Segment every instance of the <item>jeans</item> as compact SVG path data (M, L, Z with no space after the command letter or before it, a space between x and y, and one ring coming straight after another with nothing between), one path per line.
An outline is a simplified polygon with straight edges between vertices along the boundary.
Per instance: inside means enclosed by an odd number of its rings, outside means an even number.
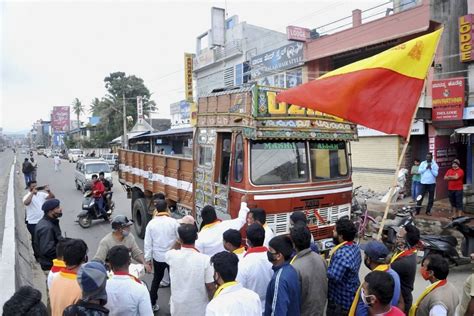
M33 243L34 237L34 235L36 224L31 224L27 223L27 228L31 236L31 244L34 254L34 256L37 260L38 256L34 247L34 241Z
M102 196L98 198L95 198L95 203L96 201L97 206L99 209L99 213L104 216L107 216L107 214L104 208L104 199Z
M419 181L413 181L411 186L411 190L412 198L415 202L416 201L416 197L420 194L420 185L421 185Z
M153 263L154 275L150 291L150 297L152 306L153 305L155 305L158 298L158 291L161 280L162 281L164 274L165 269L168 269L168 273L169 271L169 266L168 264L164 262L160 262L153 260Z
M29 173L24 173L25 185L26 186L28 186L28 184L31 180L32 182L32 176L31 172Z
M329 316L347 316L349 312L349 311L342 309L342 307L340 305L330 301L328 301L326 312L326 315Z
M417 202L416 213L417 214L421 213L420 212L421 206L425 196L426 192L428 192L428 204L426 210L427 214L431 213L431 210L433 206L434 201L434 197L436 186L435 182L434 184L420 184L420 192L419 192L422 196L421 200Z

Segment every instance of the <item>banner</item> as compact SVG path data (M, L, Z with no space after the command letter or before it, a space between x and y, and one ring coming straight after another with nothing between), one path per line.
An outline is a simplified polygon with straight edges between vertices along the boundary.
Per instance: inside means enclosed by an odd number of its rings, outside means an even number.
M185 53L184 55L185 65L185 100L192 102L193 100L193 59L194 55L189 53Z
M251 72L252 80L269 74L275 74L282 70L290 69L303 64L304 63L303 54L303 43L298 42L286 45L277 49L272 50L266 53L251 58Z
M70 107L68 106L54 106L53 109L51 116L51 125L53 132L65 132L69 131L70 123Z
M461 77L459 78L453 78L441 80L433 80L432 85L432 106L433 108L432 121L457 121L463 119L463 112L465 100L465 79Z

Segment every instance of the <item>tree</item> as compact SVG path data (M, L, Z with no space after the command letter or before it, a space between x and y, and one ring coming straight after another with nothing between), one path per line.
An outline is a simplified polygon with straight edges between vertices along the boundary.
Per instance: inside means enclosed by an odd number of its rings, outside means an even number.
M81 127L80 120L80 114L83 113L84 113L84 107L78 98L75 98L72 104L73 109L73 113L75 113L77 117L78 127L79 128Z
M97 97L93 99L91 103L89 113L90 113L94 116L100 116L101 106L101 101Z

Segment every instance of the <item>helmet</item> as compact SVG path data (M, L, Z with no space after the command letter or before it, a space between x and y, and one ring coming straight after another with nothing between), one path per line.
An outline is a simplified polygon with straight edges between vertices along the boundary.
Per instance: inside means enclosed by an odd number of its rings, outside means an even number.
M125 227L133 225L133 221L128 219L126 216L122 215L116 215L111 223L112 229L115 230Z

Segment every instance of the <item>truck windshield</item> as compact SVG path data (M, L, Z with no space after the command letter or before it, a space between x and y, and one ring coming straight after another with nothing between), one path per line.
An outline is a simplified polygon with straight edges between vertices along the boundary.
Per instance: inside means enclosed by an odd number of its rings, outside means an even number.
M253 183L258 185L294 183L304 182L308 181L307 162L307 157L306 153L305 142L301 142L259 141L255 141L251 143L251 178Z
M327 181L348 176L348 167L345 142L329 141L325 142L319 141L290 141L286 142L276 141L251 141L251 150L250 161L252 183L258 185L281 184L309 182L310 180L314 182ZM309 176L309 168L311 165L311 179ZM309 154L306 150L308 142Z
M96 164L87 164L86 167L86 173L89 174L97 174L102 171L102 172L106 173L111 172L107 163L98 163Z

